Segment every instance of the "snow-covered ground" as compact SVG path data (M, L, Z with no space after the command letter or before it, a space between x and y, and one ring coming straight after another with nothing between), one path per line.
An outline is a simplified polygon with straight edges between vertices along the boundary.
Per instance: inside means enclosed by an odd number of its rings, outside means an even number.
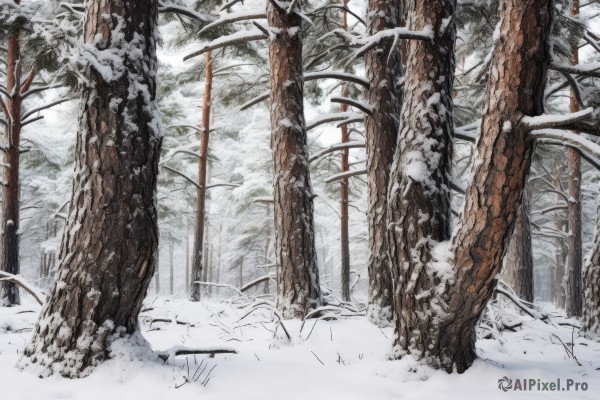
M37 317L40 307L31 303L15 308L0 308L0 399L138 399L193 398L230 400L275 399L289 400L344 399L495 399L528 398L600 399L600 344L578 338L572 327L557 325L565 319L553 319L553 325L538 320L526 322L516 333L505 331L496 339L478 340L477 347L480 358L465 374L449 374L423 367L411 360L388 361L386 357L394 333L391 328L379 329L358 316L335 321L309 320L302 326L299 321L287 321L283 324L291 336L289 341L281 326L275 327L270 309L260 308L246 316L249 308L227 302L196 303L162 297L148 299L141 318L142 333L156 352L179 346L206 349L235 349L239 354L172 357L165 363L143 345L130 342L114 344L111 358L85 379L69 380L54 376L41 380L29 371L21 372L15 367ZM551 391L501 391L498 380L506 376L515 387L518 379L533 379L548 383L561 379L561 389L566 389L567 380L587 384L587 389ZM576 360L568 355L573 348ZM570 345L574 334L575 346Z

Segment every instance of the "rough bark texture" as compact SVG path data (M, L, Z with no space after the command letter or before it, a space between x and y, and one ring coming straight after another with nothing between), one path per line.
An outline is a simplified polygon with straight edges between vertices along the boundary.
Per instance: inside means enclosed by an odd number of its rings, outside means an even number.
M20 32L14 31L9 38L6 55L7 69L7 78L6 87L8 92L12 93L16 89L15 96L2 100L2 108L8 124L5 128L2 140L4 148L1 153L2 157L0 189L1 189L0 204L0 270L16 275L20 274L19 251L19 240L20 212L19 197L20 187L19 176L20 162L21 108L22 103L21 90L17 85L16 77L20 78L22 73L20 63L21 56L20 51ZM18 286L14 282L4 281L0 283L0 306L20 305L20 298ZM20 0L15 0L15 4L20 4Z
M432 26L435 36L433 41L411 41L407 43L405 93L400 116L400 129L391 172L388 193L389 242L390 250L395 257L396 292L396 337L393 355L397 359L409 353L418 358L437 357L435 345L444 332L438 329L436 310L440 309L438 288L444 289L440 282L444 280L443 269L435 266L434 253L437 246L450 238L451 228L449 177L451 163L453 130L452 103L455 31L454 16L456 2L452 0L416 0L408 5L407 28L416 31ZM433 365L439 364L432 360Z
M533 257L531 245L531 235L529 213L530 213L529 202L529 197L525 194L520 205L517 219L514 228L513 233L510 239L506 253L503 259L503 263L501 275L501 279L511 286L511 287L520 298L529 302L533 302L534 293L533 289Z
M561 237L556 240L556 267L554 291L555 300L555 304L558 308L565 309L566 296L565 285L565 255L566 251L565 242ZM563 168L559 166L554 173L553 180L554 189L558 191L561 190L561 185L560 181ZM560 232L564 231L565 228L564 223L564 219L555 213L555 229Z
M322 302L320 291L314 233L313 210L313 195L308 166L307 139L303 106L304 82L303 78L301 17L295 12L288 13L278 3L268 1L267 6L267 16L269 27L276 30L276 37L269 41L271 146L273 159L274 187L275 251L277 269L277 308L285 318L302 318L308 310L319 306ZM302 1L296 1L292 9L299 11Z
M365 116L368 190L369 261L368 265L369 283L367 316L372 323L382 326L388 325L394 320L394 291L391 256L388 246L386 215L387 211L387 193L390 171L398 134L401 103L401 95L400 80L403 74L401 59L401 52L394 48L392 42L385 42L365 54L366 73L370 84L366 92L366 98L373 107L373 114ZM401 0L386 1L382 0L369 0L367 8L367 32L372 35L383 30L399 27L401 22Z
M137 332L139 311L154 273L158 241L157 215L155 195L161 139L161 129L156 102L156 46L157 2L153 0L126 1L122 0L95 0L87 2L84 36L84 44L97 50L87 52L93 60L86 71L86 80L81 95L81 109L70 211L61 246L60 263L56 281L42 311L31 342L26 348L20 365L39 364L42 375L57 373L67 377L78 377L88 374L92 368L108 357L110 345L116 338ZM112 73L107 73L108 65L100 69L94 67L110 59Z
M569 172L569 179L568 184L569 194L568 211L569 231L567 264L567 280L566 284L567 290L566 312L569 317L578 317L582 315L582 265L583 261L582 236L581 182L581 157L578 151L571 148L567 148L567 156ZM576 112L580 110L574 91L571 88L570 101L570 112ZM570 15L576 17L579 15L579 0L573 0ZM575 47L572 55L572 64L576 66L579 62L578 47Z
M349 178L347 177L340 180L340 209L341 221L340 225L341 263L341 293L343 301L350 301L350 261L349 238ZM341 167L340 172L344 173L349 171L349 149L344 149L341 153ZM343 12L342 29L346 31L348 27L347 14L348 0L343 0L343 4L344 8ZM349 134L348 125L341 126L341 143L345 143L349 142ZM347 85L343 85L341 95L347 98L348 94ZM349 109L347 104L342 103L340 106L340 112L345 112Z
M451 245L455 275L446 299L445 314L440 325L444 334L425 344L434 351L443 367L450 371L454 368L460 373L470 366L475 358L475 326L496 284L495 278L500 271L503 257L516 220L531 160L532 145L527 139L527 131L520 122L523 116L535 116L543 113L543 97L547 68L551 59L549 43L553 5L551 0L503 0L500 4L500 25L489 73L489 78L484 103L481 130L482 134L477 143L473 179L466 192L464 209L455 231Z
M588 339L600 341L600 209L599 207L596 223L596 230L591 251L586 259L585 263L583 281L584 285L583 298L583 310L581 322L581 334Z
M210 111L212 95L212 82L213 78L212 67L212 55L210 50L206 54L206 64L205 85L203 97L202 118L202 129L200 141L200 145L198 169L198 184L196 206L194 241L192 268L191 274L192 276L190 290L190 300L195 301L200 301L202 287L195 282L202 281L203 265L202 266L203 257L203 247L205 219L206 182L208 161L208 148L210 129Z

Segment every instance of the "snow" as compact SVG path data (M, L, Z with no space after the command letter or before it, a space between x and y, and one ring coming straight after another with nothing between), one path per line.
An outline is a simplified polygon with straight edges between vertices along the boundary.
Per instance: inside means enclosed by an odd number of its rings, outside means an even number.
M43 380L28 371L21 372L15 366L25 343L29 338L40 307L32 303L12 308L0 308L0 377L11 384L3 387L3 398L20 399L96 399L133 397L147 400L168 398L243 399L361 399L464 399L547 398L548 393L541 391L504 392L498 388L498 379L538 379L542 382L561 380L563 388L569 380L588 383L588 390L569 391L568 399L594 399L600 396L599 372L600 362L600 344L579 338L573 328L521 317L525 322L523 329L513 332L504 331L495 339L481 339L476 343L480 359L464 374L449 374L431 369L408 357L398 361L389 361L387 357L393 336L393 328L377 328L361 316L334 321L310 320L303 325L300 321L283 321L291 340L270 321L270 311L261 308L240 321L248 309L236 307L231 301L193 303L183 300L159 297L148 299L140 321L142 333L113 340L109 350L110 358L85 379L69 380L54 376ZM207 356L171 356L165 364L150 349L171 353L184 349L236 349L238 354ZM565 352L562 342L568 347L574 333L574 353L581 366ZM150 322L152 318L164 318L171 322ZM174 323L173 319L190 322L193 326ZM195 382L191 379L198 367L199 378Z

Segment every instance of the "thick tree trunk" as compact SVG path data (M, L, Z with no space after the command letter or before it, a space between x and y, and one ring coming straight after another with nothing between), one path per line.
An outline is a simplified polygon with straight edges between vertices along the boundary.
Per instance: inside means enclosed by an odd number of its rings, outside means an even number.
M1 190L0 203L0 270L16 275L20 274L19 245L20 206L19 199L20 183L19 179L20 159L20 153L19 149L21 132L21 107L22 103L21 92L16 78L21 78L21 72L20 36L19 31L14 31L9 38L6 55L7 69L7 80L6 87L10 94L16 89L17 95L2 102L2 108L8 124L5 128L2 141L5 148L2 152L1 180L0 185ZM14 282L4 281L0 283L0 306L8 306L21 304L18 286ZM20 0L15 0L15 4L20 4Z
M392 176L390 199L394 228L396 251L400 271L396 302L398 319L395 352L396 357L408 354L423 360L431 366L449 371L464 372L475 359L475 327L484 308L492 294L517 214L531 159L531 147L524 124L520 123L523 116L534 116L543 113L543 95L546 72L550 59L548 41L551 25L552 0L501 0L499 14L500 18L484 104L480 138L477 143L472 182L466 192L464 209L449 245L440 242L448 238L450 211L447 187L450 139L448 133L452 126L451 111L452 55L454 28L450 19L455 5L454 1L416 0L417 13L411 14L410 29L418 29L429 22L437 33L434 43L409 44L407 65L406 98L403 107L401 130ZM414 58L418 49L423 51L418 60L427 65L432 82L417 86L411 79ZM429 128L404 137L405 112L415 101L414 97L423 98L423 104L408 122ZM415 142L418 133L425 142L415 147L406 145ZM406 178L401 180L394 179L399 169ZM438 107L438 113L426 113L434 107ZM437 92L422 94L433 87ZM394 210L396 202L403 205Z
M596 230L591 251L585 261L583 281L584 286L583 295L583 310L581 324L581 334L585 337L594 340L600 341L600 208L599 206L596 222Z
M367 316L372 323L382 326L390 325L394 318L394 294L391 257L396 257L389 250L387 235L388 231L386 223L388 182L398 134L400 109L402 101L400 83L403 74L400 51L390 42L385 42L365 54L366 73L370 83L366 93L367 100L374 108L373 114L365 116L368 189L368 209L367 214L369 233L369 253L368 270L369 280ZM401 23L401 0L369 0L367 10L367 27L369 34L373 35L383 30L399 27Z
M578 317L582 315L582 259L583 255L582 244L582 221L581 198L581 156L577 151L571 148L567 148L567 155L569 171L569 185L568 224L569 228L567 278L567 292L566 311L568 316L573 317ZM579 105L574 92L571 88L570 103L570 111L575 112L579 111ZM571 16L577 17L579 13L579 0L572 0ZM580 62L577 45L573 50L572 59L573 66Z
M304 79L303 81L301 16L294 12L287 12L288 4L268 1L267 6L267 17L270 29L277 30L276 38L269 40L271 146L273 155L274 187L275 251L277 267L277 308L285 318L302 318L307 311L322 304L314 236L313 207L314 196L310 179L308 164L307 138L303 106ZM301 1L296 1L292 6L292 10L300 11Z
M524 116L536 116L543 113L543 96L547 69L551 59L549 40L552 18L553 4L552 0L501 0L499 13L501 19L490 69L480 131L482 135L477 142L473 179L466 193L463 213L458 223L451 245L454 275L443 307L447 312L439 325L443 334L437 337L435 342L429 342L445 368L461 372L470 366L475 358L475 325L493 292L496 282L495 278L501 269L502 262L518 213L531 160L532 146L527 137L528 132L521 120Z
M449 181L452 153L453 119L452 96L453 91L455 30L454 15L456 4L454 0L417 0L408 4L408 29L418 31L432 26L436 35L433 41L411 41L407 43L405 93L400 116L400 128L388 189L388 216L390 224L384 228L389 232L389 246L394 258L396 282L396 335L394 357L399 358L406 354L431 358L438 357L435 346L444 332L438 329L436 310L440 309L439 290L445 287L439 282L445 282L442 268L437 272L433 265L435 252L440 243L449 240L451 232L450 185Z
M156 48L157 0L141 0L134 2L122 0L105 1L93 0L87 3L84 36L85 45L97 49L87 54L100 56L87 67L85 86L81 94L82 101L70 211L62 242L58 275L47 302L42 311L32 339L26 349L21 365L37 364L43 368L42 375L57 373L67 377L80 377L89 373L92 368L108 357L110 343L116 338L135 333L138 329L138 315L154 272L158 241L157 215L155 194L162 132L157 108L155 79L157 70ZM94 66L102 62L109 59L111 64L98 69Z
M533 257L531 245L531 235L529 213L530 213L529 202L529 198L525 192L520 206L512 235L510 239L506 253L503 259L503 265L501 275L501 279L511 286L519 297L529 302L533 302Z
M208 150L210 127L210 111L212 96L212 83L213 77L212 58L212 54L209 50L206 54L206 64L205 85L203 97L202 116L202 129L200 141L200 147L198 169L198 185L200 186L197 191L195 226L192 268L191 274L192 278L190 289L190 300L195 301L200 301L202 287L195 282L202 281L203 241L204 237L205 217L206 183L208 160Z

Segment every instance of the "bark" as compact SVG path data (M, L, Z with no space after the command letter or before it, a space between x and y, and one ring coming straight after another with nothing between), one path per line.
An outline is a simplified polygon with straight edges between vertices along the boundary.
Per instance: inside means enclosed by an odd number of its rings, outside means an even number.
M174 262L173 258L174 254L173 255L174 251L172 240L169 244L169 291L170 295L174 295Z
M596 230L590 254L586 257L583 280L584 284L583 299L583 310L581 322L581 334L588 339L593 340L600 341L600 208L599 210L596 222Z
M107 53L113 62L113 74L107 74L105 69L97 70L92 62L86 69L86 79L81 95L82 101L76 149L73 188L67 225L63 235L57 278L41 314L32 339L25 350L21 365L38 364L41 376L58 373L66 377L82 377L109 356L110 345L116 338L138 333L138 316L155 268L158 240L157 214L155 194L162 132L156 102L156 81L157 2L153 0L140 0L136 2L94 0L87 3L83 42L88 46L97 48L96 53Z
M349 208L349 178L345 177L340 180L340 215L341 219L340 223L341 265L341 293L343 301L350 301L350 263L349 240ZM344 173L349 171L349 149L345 148L341 153L341 165L340 172ZM349 136L348 125L341 126L341 143L345 143L349 142ZM347 0L343 0L343 4L344 8L343 13L342 29L346 31L348 27L347 18L347 13L346 8L348 7ZM341 94L344 98L348 96L348 90L346 85L343 85ZM340 112L345 112L349 109L347 104L342 103L340 106Z
M189 288L190 267L189 240L189 226L190 225L186 226L185 247L185 280L186 288Z
M555 298L555 304L558 308L565 309L566 298L565 283L565 256L566 250L564 240L560 239L557 239L556 250L556 269L554 290ZM561 190L560 180L562 172L562 166L556 169L553 179L554 190ZM564 231L564 222L560 216L555 212L555 224L556 230L560 232Z
M277 267L277 307L284 318L302 318L308 310L316 308L322 304L314 236L313 207L314 196L309 174L307 140L303 104L304 81L303 77L301 16L296 12L288 12L277 3L269 1L267 5L267 16L269 28L277 30L276 36L269 41L271 146L273 159L274 183L275 255ZM299 11L302 1L296 1L292 6L292 11Z
M500 21L490 68L482 115L481 136L477 142L472 181L466 191L464 209L450 242L443 243L449 236L450 209L447 186L450 148L448 134L452 126L451 107L454 27L450 19L455 5L454 1L418 0L409 25L414 31L429 22L437 33L433 43L409 44L407 51L407 77L400 135L392 174L390 199L394 199L390 204L395 225L392 230L400 272L397 293L397 336L394 356L399 357L409 354L436 368L463 373L475 360L475 327L487 302L491 298L518 212L531 159L531 146L521 117L540 115L543 111L543 95L546 72L551 58L548 43L551 22L552 0L504 0L500 2ZM425 102L414 115L422 127L430 128L405 135L405 110L410 109L415 97ZM427 64L432 81L417 86L413 81L413 64L420 61ZM416 141L417 133L427 136L419 146L408 146ZM396 181L397 167L409 178ZM437 84L435 93L422 93ZM441 108L437 113L425 113L433 107ZM393 208L396 203L402 204L397 213Z
M190 300L195 301L199 301L201 296L201 286L194 282L202 281L203 262L203 244L205 225L206 182L208 161L208 150L210 126L210 111L212 96L212 82L213 78L212 57L212 51L206 52L206 64L205 85L203 97L202 116L202 129L200 141L200 147L198 169L198 183L199 187L197 191L195 226L192 268L191 274L192 276L190 290Z
M520 205L517 218L513 232L508 245L507 251L503 259L503 265L501 275L501 279L511 286L511 287L519 297L531 303L534 297L533 293L533 258L531 244L531 235L529 214L530 212L529 201L529 197L525 194Z
M451 226L450 199L450 168L451 164L453 127L452 106L455 30L454 15L456 4L454 0L416 0L408 5L408 29L417 31L432 25L435 32L434 41L411 41L407 43L405 93L400 116L400 128L388 189L388 226L390 251L394 258L396 329L396 336L393 357L400 358L407 354L429 358L437 356L435 345L444 331L437 329L435 310L440 308L437 290L443 277L435 273L433 252L440 242L449 241Z
M569 147L567 150L567 156L569 172L569 176L568 187L569 191L568 214L569 238L568 242L567 269L567 280L566 284L567 290L566 312L569 317L578 317L582 315L582 259L583 255L582 244L582 221L581 198L581 158L580 153ZM575 93L571 88L570 101L570 111L575 112L579 111L579 107ZM572 0L571 16L577 17L579 13L579 0ZM573 65L577 65L579 61L578 47L573 48L572 61Z
M394 294L391 257L396 255L389 252L386 223L388 182L399 130L399 118L402 99L399 82L403 74L400 52L389 42L382 42L379 46L365 53L366 72L370 85L366 92L366 98L373 107L373 114L365 116L368 191L368 207L367 214L369 234L369 253L368 270L369 280L367 316L372 323L382 326L390 325L394 318ZM373 35L383 30L401 26L401 0L386 1L382 0L369 0L367 10L367 27L369 35Z
M443 333L434 345L446 369L451 371L453 363L459 373L469 367L475 358L475 326L494 290L502 262L517 216L531 160L532 146L527 137L527 129L520 123L523 116L536 116L543 113L543 98L547 69L551 60L549 37L551 29L553 4L551 0L503 0L500 4L500 15L499 36L495 43L484 104L481 128L482 135L477 142L473 180L466 193L463 213L457 225L451 246L455 276L446 303L448 315L440 325Z
M0 270L15 275L20 274L19 243L20 208L19 201L20 184L19 177L20 161L21 111L22 100L20 88L16 87L17 82L16 78L22 75L20 62L21 58L20 47L20 36L19 31L15 31L9 37L6 56L7 76L6 89L10 93L17 89L16 97L6 99L2 106L8 125L4 129L2 141L5 148L2 152L2 164L0 178L1 199L0 206ZM0 306L20 305L20 298L18 286L13 282L4 280L0 285ZM20 0L15 0L15 4L20 4Z

